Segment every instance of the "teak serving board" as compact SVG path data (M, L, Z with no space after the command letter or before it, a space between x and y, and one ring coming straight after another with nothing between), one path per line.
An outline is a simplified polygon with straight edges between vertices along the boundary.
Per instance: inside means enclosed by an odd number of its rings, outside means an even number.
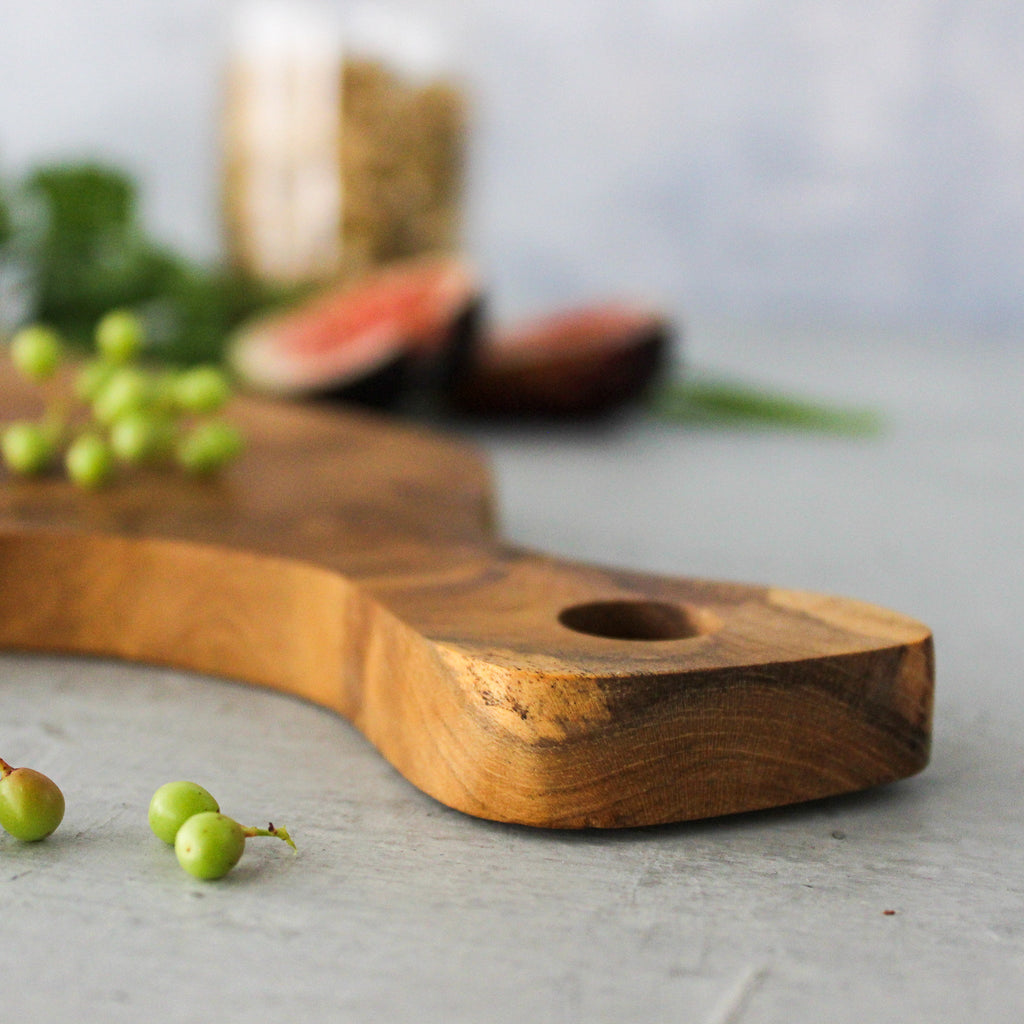
M100 493L81 492L56 475L31 481L0 475L0 647L103 655L172 666L279 689L333 709L355 724L407 779L442 802L476 816L538 826L576 828L648 825L758 809L853 791L915 774L927 764L934 678L931 634L925 626L905 616L851 600L767 587L667 578L569 563L513 547L495 535L489 474L477 453L463 443L376 416L245 399L235 402L231 415L247 431L248 451L221 479L201 483L176 474L138 473ZM30 410L29 399L7 375L0 377L0 419Z

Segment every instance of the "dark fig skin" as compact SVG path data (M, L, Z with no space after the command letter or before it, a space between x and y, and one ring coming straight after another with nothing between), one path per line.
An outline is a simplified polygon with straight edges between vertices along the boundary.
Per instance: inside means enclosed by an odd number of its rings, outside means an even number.
M480 418L544 418L555 419L594 418L608 415L642 398L665 371L674 334L667 320L656 313L613 306L598 306L560 313L511 330L478 349L476 359L457 382L450 396L450 408L458 413Z
M325 390L311 393L308 397L321 401L356 405L366 408L383 411L395 410L407 397L410 389L412 375L411 358L407 352L400 352L384 364L365 374L349 380L342 384L332 386Z

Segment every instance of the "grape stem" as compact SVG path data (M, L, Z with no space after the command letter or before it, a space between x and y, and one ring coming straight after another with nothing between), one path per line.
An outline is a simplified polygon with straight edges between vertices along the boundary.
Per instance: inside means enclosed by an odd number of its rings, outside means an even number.
M287 843L294 850L298 850L287 829L283 827L275 827L272 823L268 823L268 829L261 829L253 827L243 827L243 832L245 836L249 838L256 837L273 837L281 839Z
M70 403L59 396L55 396L48 401L42 423L45 431L55 447L61 445L67 435L70 424Z

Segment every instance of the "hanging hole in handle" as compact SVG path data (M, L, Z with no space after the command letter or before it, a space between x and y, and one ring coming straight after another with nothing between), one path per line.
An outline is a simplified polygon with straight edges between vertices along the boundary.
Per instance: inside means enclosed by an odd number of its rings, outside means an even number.
M634 600L605 600L573 605L562 610L557 618L560 623L570 629L583 634L611 639L653 641L688 639L708 634L719 626L715 617L698 609L656 601Z

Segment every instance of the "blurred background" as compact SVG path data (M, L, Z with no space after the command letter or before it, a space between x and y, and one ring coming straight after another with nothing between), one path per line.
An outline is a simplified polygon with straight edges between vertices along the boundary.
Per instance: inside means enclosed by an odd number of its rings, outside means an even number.
M510 314L619 293L647 298L683 318L879 327L922 335L952 329L981 337L1018 337L1024 318L1024 121L1018 105L1024 96L1024 7L1000 0L870 0L854 5L833 0L736 0L720 5L688 0L552 0L533 6L510 0L434 0L389 8L426 26L439 44L433 58L463 76L472 107L465 247L484 270L494 307ZM217 258L223 247L220 200L225 66L235 5L217 0L0 0L0 172L16 176L43 161L88 157L110 161L137 176L146 222L156 236L201 258Z

